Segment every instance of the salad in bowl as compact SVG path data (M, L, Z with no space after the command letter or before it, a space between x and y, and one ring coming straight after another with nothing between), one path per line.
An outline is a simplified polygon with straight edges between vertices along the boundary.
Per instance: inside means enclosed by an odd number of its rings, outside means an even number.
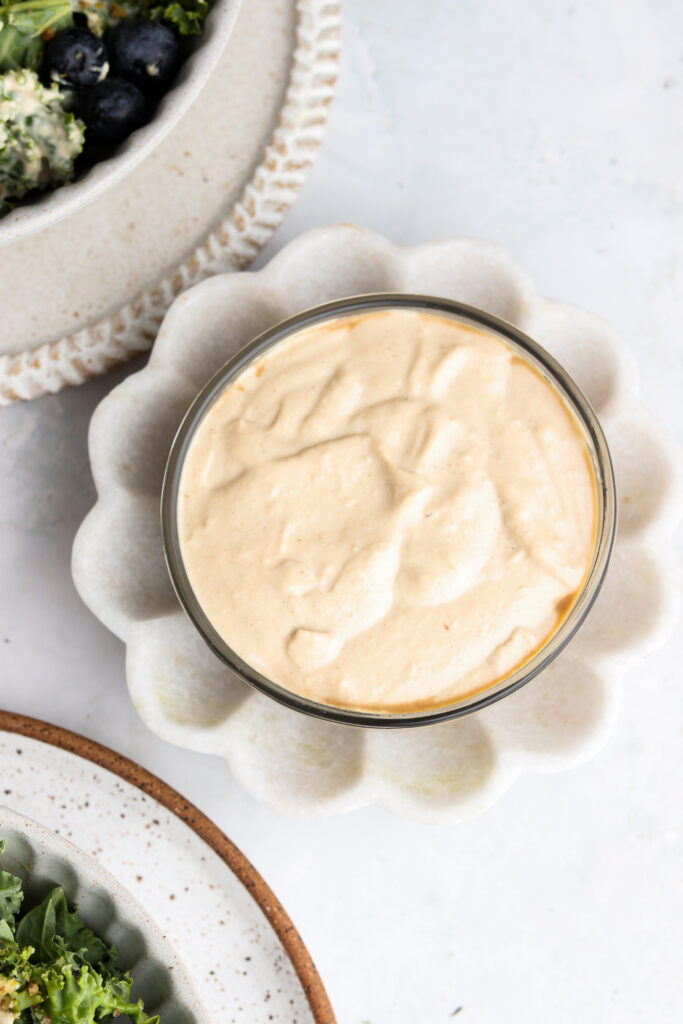
M221 9L202 74L193 67L186 73L181 65L194 63L194 42L203 32L211 0L0 0L0 220L12 211L77 178L82 178L95 164L117 154L119 145L148 122L164 121L166 131L185 110L210 71L231 26L238 0L217 0L215 6ZM161 101L169 91L185 93L180 103L166 105ZM173 89L181 82L184 89ZM192 88L184 87L192 79Z
M135 1024L159 1024L159 1017L146 1015L143 999L133 1000L131 996L132 979L130 973L119 968L117 948L106 944L87 927L76 910L69 909L64 888L54 886L38 904L24 911L25 894L21 877L0 869L0 1024L44 1022L46 1017L54 1024L88 1024L105 1016L127 1015ZM0 854L4 853L5 841L0 839Z

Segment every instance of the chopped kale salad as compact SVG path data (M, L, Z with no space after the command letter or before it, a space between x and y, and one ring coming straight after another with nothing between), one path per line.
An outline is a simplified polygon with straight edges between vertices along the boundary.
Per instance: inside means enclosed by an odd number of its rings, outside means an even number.
M114 147L152 117L156 102L171 86L183 58L183 37L200 34L210 0L21 0L0 0L0 217L25 197L72 180L78 161L91 163L109 154Z
M160 1018L147 1016L141 999L133 1003L130 995L132 980L129 974L117 967L117 949L108 946L85 925L76 911L69 910L63 888L55 887L36 907L23 911L24 894L21 880L9 872L0 870L0 1024L91 1024L124 1015L136 1024L158 1024ZM5 844L0 841L0 854Z

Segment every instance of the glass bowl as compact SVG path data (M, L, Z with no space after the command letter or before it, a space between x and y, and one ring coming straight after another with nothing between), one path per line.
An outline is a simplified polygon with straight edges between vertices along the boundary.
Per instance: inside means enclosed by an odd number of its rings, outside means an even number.
M302 312L268 329L239 351L203 387L187 411L172 444L164 475L161 500L161 525L165 556L174 589L188 617L213 652L241 679L288 708L329 721L363 727L396 728L432 724L469 714L497 701L523 686L541 672L569 643L589 613L605 577L616 533L617 509L614 475L609 449L599 421L585 395L559 363L545 349L508 322L472 306L437 297L398 293L363 295L330 302ZM582 428L596 487L596 532L593 557L581 590L560 626L530 659L504 678L481 691L448 704L401 712L361 710L321 703L291 691L267 678L241 658L218 632L204 612L189 581L183 561L177 514L179 488L185 458L200 422L228 385L265 351L302 329L327 320L388 309L406 309L433 312L500 337L523 357L569 405Z

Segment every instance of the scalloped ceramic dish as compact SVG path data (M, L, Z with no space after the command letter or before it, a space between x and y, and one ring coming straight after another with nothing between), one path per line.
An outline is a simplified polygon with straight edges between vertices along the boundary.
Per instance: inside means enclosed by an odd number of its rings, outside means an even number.
M75 540L72 571L79 592L92 611L128 645L127 672L132 699L143 720L158 735L181 746L221 756L253 796L285 812L336 812L375 802L401 815L432 821L457 820L488 807L524 770L557 770L584 760L604 742L616 714L622 670L666 638L676 619L679 595L671 574L671 540L680 508L679 455L638 403L636 367L622 340L601 319L540 298L525 275L495 247L471 241L440 242L402 249L369 232L345 225L315 230L295 240L260 272L216 277L182 294L167 314L147 367L118 386L100 405L90 426L90 456L99 498ZM251 690L209 651L179 606L164 563L158 508L164 467L176 429L199 389L230 357L258 334L289 316L323 302L353 294L396 291L435 294L484 309L530 335L567 369L599 416L613 458L621 516L609 574L588 620L567 649L523 689L473 715L420 730L358 730L300 715Z
M151 121L136 131L118 147L113 155L95 164L73 182L60 187L21 206L0 218L0 246L15 241L53 224L84 206L124 177L153 150L176 124L198 96L227 43L242 0L215 0L207 16L203 32L190 43L190 54L184 62L172 89L163 97Z
M166 1024L209 1024L209 1018L191 979L180 960L151 918L114 877L75 845L31 819L4 807L0 807L0 838L6 839L6 850L0 857L0 867L21 877L27 901L37 902L55 885L63 886L70 904L77 906L85 923L107 943L117 946L121 967L131 972L134 981L132 993L134 999L143 998L148 1014L159 1013Z

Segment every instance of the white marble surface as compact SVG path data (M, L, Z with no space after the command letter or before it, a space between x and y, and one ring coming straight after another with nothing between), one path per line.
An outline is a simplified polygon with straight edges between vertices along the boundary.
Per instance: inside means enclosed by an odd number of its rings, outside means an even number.
M282 818L252 802L226 775L221 762L170 747L151 736L137 718L126 693L122 647L80 604L69 575L70 542L93 497L85 441L88 416L120 374L69 393L1 411L0 427L0 703L10 709L51 719L116 747L167 779L214 818L253 860L288 908L320 967L341 1024L445 1024L456 1010L462 1024L626 1024L679 1021L683 906L683 693L679 684L680 634L629 676L615 736L597 758L571 773L525 778L488 814L456 828L417 826L370 809L332 820ZM401 243L462 234L497 241L527 269L544 293L601 312L625 334L640 358L644 400L683 441L681 325L683 321L683 145L681 130L683 10L677 0L598 0L586 5L549 4L543 0L415 4L410 0L346 0L346 38L340 90L325 145L308 185L269 252L310 225L341 220L365 223Z

